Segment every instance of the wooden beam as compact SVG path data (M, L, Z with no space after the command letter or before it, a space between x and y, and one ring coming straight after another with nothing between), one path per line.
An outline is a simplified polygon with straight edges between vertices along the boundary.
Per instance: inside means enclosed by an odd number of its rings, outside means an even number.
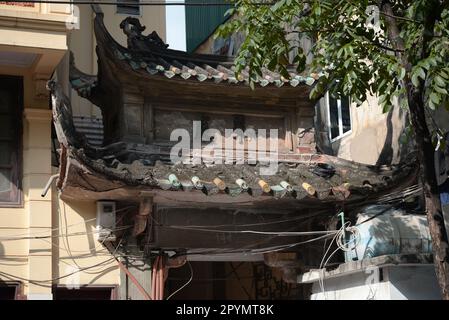
M150 197L145 197L141 199L139 208L139 212L135 217L134 227L133 232L133 236L136 236L144 232L146 227L149 216L152 213L153 209L153 199Z

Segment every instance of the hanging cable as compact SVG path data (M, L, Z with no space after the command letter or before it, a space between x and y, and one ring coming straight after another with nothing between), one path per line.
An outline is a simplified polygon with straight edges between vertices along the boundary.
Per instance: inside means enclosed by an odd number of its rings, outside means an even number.
M340 250L347 252L354 249L360 241L360 235L359 231L357 227L351 227L349 221L344 223L334 236L325 253L320 263L319 269L320 271L319 284L325 300L327 299L324 283L326 268L327 264L334 255ZM332 246L335 241L337 248L325 259ZM352 234L351 240L346 241L346 230Z
M22 277L13 275L3 271L0 271L0 275L2 275L10 279L15 280L17 279L20 280L35 284L40 286L49 287L43 284L48 283L53 283L53 282L70 276L77 273L108 263L114 259L115 258L110 258L106 260L91 266L80 269L68 274L54 278L46 280L35 280L29 279ZM49 285L50 287L53 285Z
M28 233L30 232L12 235L9 237L29 237L40 234L45 233L56 231L62 228L59 227L48 230L35 232L31 233ZM93 218L85 220L84 220L80 222L69 225L67 226L70 227L71 227L82 224L86 224L88 222L94 221L98 218ZM127 210L131 208L135 208L135 206L129 206L127 207L126 207L116 210L116 213L121 212ZM7 227L0 227L0 229L4 229ZM60 235L56 236L53 237L59 237Z
M324 230L320 231L310 231L296 232L268 231L246 230L221 230L201 228L189 228L188 226L184 227L178 226L163 226L169 228L185 230L191 230L207 232L222 233L238 233L261 234L265 235L286 236L307 236L312 235L333 234L338 231L328 231Z
M20 237L4 238L0 238L0 241L5 241L24 240L33 240L37 239L39 240L55 238L59 238L69 236L69 237L76 236L94 234L100 233L100 231L96 230L95 231L85 232L77 232L69 234L62 234L50 236L46 236L26 237ZM129 226L125 226L112 229L112 231L119 231L127 229L132 227L132 225L127 225Z
M174 292L167 297L166 300L168 300L179 292L183 289L190 284L193 278L193 269L189 260L187 260L187 263L189 267L190 271L190 277L188 281L182 286Z

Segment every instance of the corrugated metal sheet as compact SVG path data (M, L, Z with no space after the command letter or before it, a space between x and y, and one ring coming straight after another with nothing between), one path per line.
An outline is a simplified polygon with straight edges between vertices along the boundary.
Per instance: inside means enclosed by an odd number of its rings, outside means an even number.
M225 12L230 8L230 5L223 5L219 6L186 6L185 10L186 18L186 44L187 52L191 52L197 48L205 39L209 37L212 33L220 24L224 22L226 18L224 16ZM227 3L222 0L185 0L186 3L197 3L201 2L214 3Z
M73 120L76 130L80 133L84 134L89 143L95 146L101 146L103 142L103 123L101 118L93 117L73 116Z

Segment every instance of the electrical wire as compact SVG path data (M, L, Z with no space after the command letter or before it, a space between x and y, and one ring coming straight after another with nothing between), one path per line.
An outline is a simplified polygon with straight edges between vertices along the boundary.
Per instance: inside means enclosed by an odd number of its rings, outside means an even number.
M164 225L159 222L153 217L150 218L159 226L173 229L186 230L191 230L207 232L220 233L232 233L236 234L241 233L258 234L280 236L308 236L312 235L333 234L339 231L333 230L329 231L325 230L313 231L297 231L299 232L293 231L269 231L247 230L221 230L205 228L199 228L195 226L190 226L168 225Z
M115 258L111 258L91 266L80 269L68 274L54 278L46 280L36 280L28 279L23 277L17 276L7 273L3 271L0 271L0 275L2 275L10 279L14 280L16 279L24 281L35 284L41 286L46 286L42 284L48 283L52 283L55 281L65 278L82 271L86 270L108 263L113 260Z
M189 228L188 226L184 227L178 226L177 227L171 226L162 226L170 228L185 230L193 230L206 232L223 233L232 233L236 234L237 233L260 234L266 235L285 236L307 236L312 235L333 234L338 231L311 231L295 232L291 232L285 231L287 232L277 231L268 231L246 230L218 230L202 228Z
M190 277L188 281L178 289L167 297L166 300L168 300L179 292L183 289L190 284L193 278L193 269L189 260L187 260L187 263L189 267L190 271Z
M321 211L315 212L311 214L304 214L298 217L292 218L291 219L275 220L264 222L257 223L243 224L232 224L210 225L190 225L187 227L192 228L210 228L231 227L241 227L256 226L265 225L278 224L288 222L298 221L313 218L322 213L324 213L328 212L327 210L323 210ZM184 227L186 226L172 225L172 227ZM238 213L238 211L235 212Z
M308 243L314 242L320 240L330 237L333 234L325 234L325 235L307 240L290 244L285 245L281 246L268 248L269 249L265 248L263 250L259 249L253 249L252 252L254 254L258 254L274 252L280 251L293 248L293 247Z
M182 255L190 256L193 255L215 255L240 254L246 254L257 255L266 253L275 252L281 251L293 248L300 245L317 241L327 238L332 236L334 234L326 234L321 236L307 240L299 242L290 243L283 245L278 246L266 247L254 249L253 247L260 245L261 243L270 241L274 237L271 237L262 241L256 242L243 248L235 249L229 249L225 248L223 249L219 249L195 251L191 250L187 252L183 252Z
M340 250L347 252L354 249L360 240L360 235L359 231L357 227L351 227L349 221L342 225L342 226L334 236L325 253L320 263L319 269L320 271L319 284L325 300L327 299L327 297L324 285L324 281L325 277L326 267L331 258ZM326 257L334 242L336 243L337 247L329 256L326 260ZM353 234L350 241L346 241L346 230ZM353 243L352 247L348 246Z
M319 266L320 273L319 282L320 288L322 292L325 299L326 299L326 294L324 286L325 269L322 268L325 259L335 240L338 235L338 233L336 233L332 239L327 249L324 254ZM344 224L343 226L340 228L344 228Z
M60 227L59 227L48 230L40 231L39 231L31 233L27 232L28 233L24 233L12 235L9 237L20 237L25 236L29 237L45 233L56 231L60 229ZM70 227L71 227L82 224L86 224L88 222L94 221L98 218L93 218L69 225L67 226ZM116 210L116 213L121 212L127 210L131 208L135 208L135 206L129 206L127 207L126 207ZM4 229L7 227L0 227L0 229ZM0 239L0 241L3 241L3 239Z
M202 255L216 255L223 254L242 253L246 253L250 254L254 250L258 249L251 249L262 244L270 241L278 235L274 235L266 238L260 241L255 242L242 248L232 250L228 249L220 249L222 250L216 249L207 251L203 251L199 253L197 252L191 252L183 253L183 255L191 255L195 254ZM301 244L319 240L329 236L328 234L324 235L324 236L297 243L291 243L286 245L293 247ZM150 215L150 219L157 225L162 225L154 217ZM259 250L266 250L266 248L259 248ZM274 250L274 251L279 251L283 249ZM257 255L261 253L256 252ZM270 250L265 252L271 252Z
M267 253L280 251L293 248L293 247L312 242L321 240L332 236L332 234L327 234L318 237L303 241L299 242L276 246L255 249L251 249L251 246L255 246L261 243L256 243L251 245L246 248L232 249L223 249L205 250L197 251L191 250L187 252L183 252L182 255L188 256L195 255L215 255L220 256L218 255L237 254L249 254L254 255Z
M119 243L112 254L113 256L110 258L103 261L90 266L81 268L75 271L65 275L46 280L35 280L29 279L22 277L13 275L9 273L2 271L0 271L0 275L2 275L10 279L15 280L17 279L20 280L35 284L41 286L48 287L50 287L43 284L47 283L51 283L51 287L53 282L58 280L63 279L77 273L82 272L86 270L89 270L108 263L116 259L115 254L119 247L120 243Z
M66 226L65 230L66 232L65 243L63 238L62 237L62 241L66 251L73 262L76 266L77 268L82 269L83 267L79 264L78 263L72 253L70 246L68 237L67 218L65 202L62 202L63 203L64 220ZM124 219L125 215L122 215L118 221L116 221L116 224L120 223L123 219ZM124 230L128 229L132 226L127 226L125 227L124 227L114 228ZM103 246L103 245L106 240L106 236L99 245L95 247L97 248L99 246ZM61 224L61 229L62 227L62 219L61 214L60 214L60 218L59 220ZM60 206L58 205L58 208L59 213L61 213ZM102 230L96 230L96 232L100 232ZM62 201L58 201L58 204L59 204ZM60 193L59 192L58 197L60 197ZM117 246L116 251L118 247L119 246ZM121 240L120 243L118 244L121 244Z
M395 192L376 198L376 203L379 204L388 204L394 202L403 202L407 199L415 196L422 192L423 189L421 184L415 184L403 190L402 190Z
M4 238L0 238L0 241L5 241L24 240L39 240L55 238L59 238L69 236L67 237L85 235L100 233L102 231L96 230L95 231L85 232L78 232L67 234L63 234L48 236L25 237L20 237ZM120 227L116 228L110 230L112 231L119 231L127 229L131 227L132 227L132 225L127 226Z

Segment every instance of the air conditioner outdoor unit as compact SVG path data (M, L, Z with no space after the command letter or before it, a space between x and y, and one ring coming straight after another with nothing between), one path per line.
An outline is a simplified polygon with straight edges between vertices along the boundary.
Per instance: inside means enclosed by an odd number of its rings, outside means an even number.
M101 242L108 241L115 241L116 239L114 232L116 228L116 206L115 202L111 201L97 201L97 207L96 230L96 239Z

